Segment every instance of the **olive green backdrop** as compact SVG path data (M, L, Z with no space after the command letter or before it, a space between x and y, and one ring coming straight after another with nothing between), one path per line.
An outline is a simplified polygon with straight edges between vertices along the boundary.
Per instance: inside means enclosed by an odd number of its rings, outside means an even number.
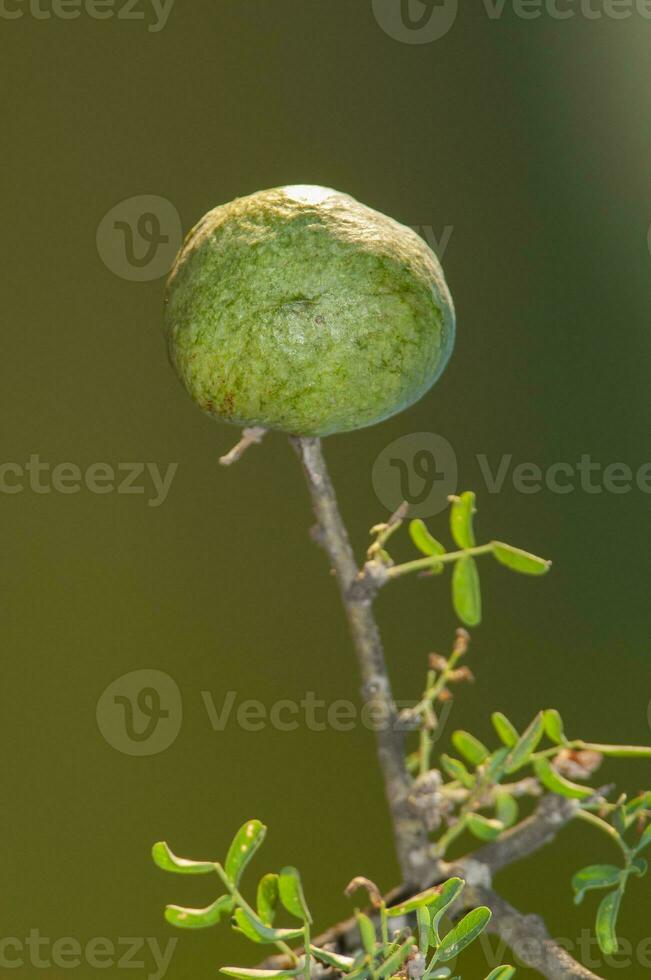
M651 612L648 493L518 493L508 479L500 493L489 494L475 455L548 465L590 454L595 461L640 466L651 459L649 292L650 20L518 18L510 8L492 20L480 3L461 11L448 35L418 45L390 36L374 16L370 0L178 1L162 31L147 31L147 21L21 17L0 20L3 121L2 461L23 465L33 453L49 464L179 463L168 497L152 508L150 481L144 494L23 491L0 494L4 789L0 811L0 935L23 941L34 928L49 940L172 936L161 914L165 901L202 905L215 895L210 881L166 877L150 865L150 844L165 837L182 855L219 858L240 822L256 814L271 826L257 870L299 864L317 920L324 926L349 911L341 890L353 873L366 873L388 888L397 874L371 735L366 731L245 731L232 720L221 733L210 726L200 692L211 691L218 709L228 690L243 699L358 698L356 669L325 559L307 538L310 514L296 459L283 437L273 436L229 472L217 464L237 433L206 418L189 401L168 367L161 331L162 280L134 281L112 271L96 249L97 227L112 207L131 197L156 194L172 203L187 230L210 206L263 187L300 182L331 184L411 225L453 231L443 261L458 313L458 347L442 382L415 408L373 429L327 440L325 448L356 547L362 554L369 525L387 515L370 478L378 453L403 434L435 431L451 442L459 464L459 487L478 490L478 532L502 537L555 559L553 573L543 581L520 580L488 565L484 570L485 622L474 635L471 659L478 681L456 701L449 724L488 736L490 711L500 706L521 725L541 706L558 705L571 732L587 738L649 742ZM168 750L143 758L119 751L99 734L95 706L110 682L140 668L162 670L175 680L183 698L183 725ZM379 610L398 696L409 697L421 687L426 653L448 648L455 626L445 582L408 580L381 596ZM526 911L542 910L554 934L576 938L593 923L594 901L573 909L568 877L580 865L609 858L607 843L579 826L566 831L555 847L501 878L504 893ZM255 962L255 952L225 928L180 938L167 976L174 980L208 979L225 962ZM635 945L649 936L649 880L632 885L621 934ZM155 972L149 954L142 968L38 968L26 958L18 976L143 977ZM649 766L622 764L618 778L629 791L649 784ZM641 962L629 969L601 968L606 977L647 975ZM430 526L446 534L442 514Z

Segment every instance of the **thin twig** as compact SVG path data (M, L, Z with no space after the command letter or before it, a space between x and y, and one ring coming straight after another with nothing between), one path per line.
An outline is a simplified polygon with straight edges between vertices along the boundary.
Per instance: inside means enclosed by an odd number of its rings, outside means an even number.
M237 462L250 447L261 442L268 430L262 427L244 428L241 440L227 453L218 460L222 466L230 466Z
M432 872L428 838L422 822L408 804L412 781L406 768L403 735L399 729L397 709L393 698L381 639L372 609L372 597L368 589L356 589L359 574L346 529L339 512L335 494L321 449L320 440L315 438L294 438L292 442L302 462L316 517L321 531L320 538L334 569L353 638L362 678L362 695L365 703L373 704L378 752L392 821L397 853L404 882L419 887Z

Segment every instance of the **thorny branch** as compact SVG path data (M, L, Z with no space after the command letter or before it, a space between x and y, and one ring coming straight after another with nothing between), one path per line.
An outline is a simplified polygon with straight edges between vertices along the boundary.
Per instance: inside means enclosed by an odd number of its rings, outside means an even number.
M413 783L406 766L403 739L386 665L382 642L371 606L383 582L380 563L371 560L359 571L318 439L301 437L290 439L302 463L318 526L312 535L327 552L335 574L353 638L363 683L362 698L378 707L384 724L376 726L379 759L392 820L396 847L404 883L387 896L387 904L396 904L423 888L440 883L455 874L464 878L468 886L464 893L464 907L487 904L493 912L490 927L518 956L520 960L550 980L566 980L573 977L596 980L601 979L572 958L568 952L551 938L541 917L521 914L492 889L492 875L551 842L578 811L578 802L554 796L543 796L535 813L496 841L451 864L432 858L426 827L408 802ZM352 918L333 927L313 942L344 953L354 951L359 943L356 919ZM246 430L243 439L221 462L227 465L237 460L250 445L261 440L264 431ZM396 523L405 516L399 513ZM391 521L386 530L391 533Z

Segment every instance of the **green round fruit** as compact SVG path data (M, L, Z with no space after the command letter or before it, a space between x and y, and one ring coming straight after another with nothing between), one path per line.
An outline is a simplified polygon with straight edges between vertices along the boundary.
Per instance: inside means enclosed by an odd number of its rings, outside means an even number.
M218 207L207 214L189 234L171 272L166 297L166 329L172 363L192 398L210 415L241 426L261 426L297 435L321 436L372 425L414 404L440 376L452 352L455 326L453 305L437 257L414 231L334 190L309 185L269 189Z

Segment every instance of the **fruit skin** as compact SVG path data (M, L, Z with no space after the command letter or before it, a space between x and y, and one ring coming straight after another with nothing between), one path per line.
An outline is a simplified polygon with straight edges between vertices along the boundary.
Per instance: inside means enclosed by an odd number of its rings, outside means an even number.
M238 425L267 427L296 435L323 436L370 426L414 404L440 376L453 349L455 326L453 303L436 256L414 231L334 190L305 185L265 190L215 208L200 221L187 238L168 279L165 322L171 361L190 395L208 414Z

